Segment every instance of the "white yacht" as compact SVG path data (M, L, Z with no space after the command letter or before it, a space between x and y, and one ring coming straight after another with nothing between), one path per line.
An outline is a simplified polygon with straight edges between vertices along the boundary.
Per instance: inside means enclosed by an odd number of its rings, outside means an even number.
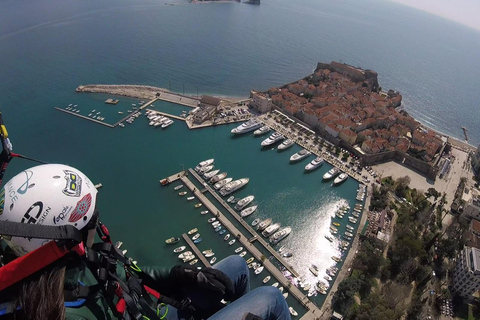
M246 217L250 215L257 209L257 205L253 205L255 206L252 206L242 210L240 213L240 214L242 218Z
M174 123L174 121L170 119L168 119L168 120L164 122L161 126L161 128L165 128L169 126Z
M195 171L197 171L197 172L204 167L211 165L214 163L214 159L212 159L214 158L202 161L195 167Z
M343 182L348 178L348 174L347 174L343 172L339 174L339 176L335 178L333 184L336 185L337 185Z
M244 208L254 200L256 198L252 195L245 197L238 201L234 208L237 210L242 210Z
M270 131L271 130L269 126L265 125L263 126L258 129L254 131L254 135L258 135L256 136L262 135Z
M220 189L219 193L223 196L229 195L231 193L241 188L246 185L249 181L249 178L244 178L236 180L235 180L227 184Z
M261 146L268 146L273 144L276 142L284 139L284 136L277 132L274 132L271 136L266 139L262 141Z
M323 179L325 180L329 180L333 178L340 173L340 170L336 167L331 168L328 172L324 174Z
M288 226L274 233L270 239L270 243L275 244L277 243L286 237L291 233L291 227Z
M311 152L305 149L303 149L298 152L294 154L290 157L290 161L294 162L299 161L307 157L311 154Z
M306 171L311 171L317 168L323 164L324 162L323 158L321 157L317 157L304 167Z
M213 184L218 182L222 180L227 177L227 172L222 172L222 173L214 175L209 181L209 183Z
M234 179L230 177L222 180L221 180L214 185L214 189L218 190L219 189L225 185L233 180Z
M257 226L257 230L262 231L268 227L272 222L272 218L268 218L260 222Z
M284 150L294 145L295 143L294 141L290 139L287 139L285 140L278 146L278 150Z
M219 169L215 169L217 170L210 171L204 174L204 178L207 179L209 179L218 174L220 171Z
M273 224L267 227L262 233L262 234L264 237L268 237L274 233L280 228L281 224L282 223L278 223L280 222Z
M209 165L202 167L199 171L200 174L204 174L210 171L214 168L214 165Z
M255 130L263 125L263 123L262 122L258 122L254 119L250 119L250 120L231 130L231 133L237 134L241 134L249 132Z

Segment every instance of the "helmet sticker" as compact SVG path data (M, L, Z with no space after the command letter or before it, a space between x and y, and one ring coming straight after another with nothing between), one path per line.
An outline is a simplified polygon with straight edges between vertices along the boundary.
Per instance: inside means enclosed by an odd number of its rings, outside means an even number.
M36 224L34 223L42 224L46 217L49 213L51 209L48 205L44 211L44 206L42 202L41 201L37 201L29 207L29 208L22 218L21 223L31 223Z
M60 214L57 215L59 216L54 216L53 219L54 224L56 224L62 220L63 220L69 215L72 208L71 206L64 206Z
M77 174L77 173L70 170L63 170L65 174L66 184L66 185L62 192L66 195L68 196L79 197L81 193L82 178Z
M22 172L25 173L25 181L17 190L18 193L23 195L24 194L28 191L28 189L34 186L34 182L33 184L30 184L30 180L33 176L33 172L30 170L26 170Z
M92 199L91 193L87 193L81 200L77 202L77 204L75 208L72 212L68 220L70 222L76 222L82 218L88 211L91 205Z

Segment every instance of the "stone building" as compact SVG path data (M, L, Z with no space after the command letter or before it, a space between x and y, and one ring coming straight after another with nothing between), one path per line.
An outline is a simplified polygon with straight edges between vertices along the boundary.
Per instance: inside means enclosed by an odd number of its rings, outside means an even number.
M472 155L472 168L476 175L479 175L480 173L480 144L475 153L475 154Z
M472 301L475 293L477 296L480 289L480 249L468 247L464 247L458 256L454 271L452 291L456 293L466 300Z
M221 99L216 98L211 96L205 96L204 94L200 100L200 102L196 112L194 113L193 118L193 122L197 124L200 124L209 119L213 116L221 102Z
M251 101L251 105L256 109L262 113L265 113L273 109L272 97L271 99L268 94L266 94L252 90L251 89L250 96L252 100Z
M472 196L467 200L463 209L463 213L462 211L460 217L463 220L470 221L473 219L479 220L480 222L480 196L477 194L472 194Z

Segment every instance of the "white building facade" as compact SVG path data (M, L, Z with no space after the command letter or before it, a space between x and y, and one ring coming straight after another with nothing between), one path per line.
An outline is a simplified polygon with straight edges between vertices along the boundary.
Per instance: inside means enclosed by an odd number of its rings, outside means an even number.
M467 300L473 300L473 294L477 293L480 289L480 249L469 247L464 247L458 257L453 276L453 285L452 290Z
M272 99L266 94L259 92L253 91L253 89L250 93L251 101L251 105L255 108L262 113L265 113L271 110L272 110L273 106Z

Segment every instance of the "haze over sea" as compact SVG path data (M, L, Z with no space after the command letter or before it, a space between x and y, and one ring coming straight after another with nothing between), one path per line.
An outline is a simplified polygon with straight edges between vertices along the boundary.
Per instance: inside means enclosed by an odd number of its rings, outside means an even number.
M326 164L317 172L307 175L303 174L304 164L288 165L288 156L300 147L279 155L276 150L260 151L260 140L252 137L231 138L229 125L190 132L179 120L166 130L153 130L143 117L127 128L110 129L54 110L55 106L64 107L71 103L77 104L83 115L96 108L106 115L106 122L115 122L117 110L126 110L134 100L121 97L117 108L103 104L106 96L74 93L77 85L93 83L154 85L193 95L200 94L246 97L251 89L263 90L297 80L311 73L319 62L339 61L378 72L381 88L399 90L403 96L403 108L423 124L463 140L462 125L468 129L470 144L480 144L479 99L480 75L480 32L426 13L384 1L263 0L260 6L232 3L192 4L178 0L168 2L148 0L65 1L61 0L17 1L0 1L0 109L4 116L16 152L49 162L66 163L81 169L96 183L103 182L98 205L110 228L124 241L132 256L148 263L161 263L165 257L152 252L163 252L165 238L184 232L195 226L206 228L206 223L194 209L169 188L159 188L158 180L214 156L219 167L235 178L250 177L250 185L239 195L256 194L260 217L272 216L297 228L296 233L285 240L285 245L300 250L293 263L304 271L308 263L300 261L311 253L302 251L302 232L312 228L325 231L330 221L324 217L342 199L353 199L357 184L350 180L335 190L321 181L321 175L330 168ZM33 163L16 159L9 168L6 179ZM205 242L215 243L213 234L201 232ZM163 103L158 107L171 108ZM320 253L323 241L316 250ZM142 245L150 239L150 246Z

